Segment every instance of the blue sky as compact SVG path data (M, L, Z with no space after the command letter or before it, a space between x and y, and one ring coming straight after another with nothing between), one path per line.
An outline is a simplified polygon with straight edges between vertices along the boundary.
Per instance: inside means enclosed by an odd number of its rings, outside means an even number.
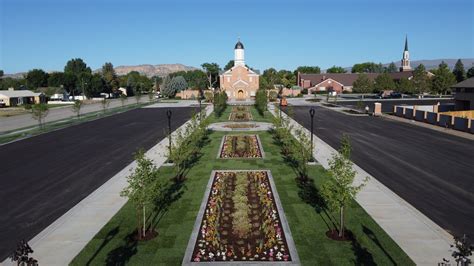
M109 61L116 65L180 63L197 67L204 62L216 62L222 66L233 58L233 47L239 35L246 48L246 64L261 70L271 67L291 70L300 65L317 65L324 69L333 65L348 66L365 61L388 62L401 60L405 34L408 34L411 59L474 58L474 5L472 0L420 0L304 1L298 0L278 1L256 0L189 1L179 0L168 1L120 0L0 0L0 52L0 68L9 74L39 68L49 71L62 70L67 60L79 57L94 69Z

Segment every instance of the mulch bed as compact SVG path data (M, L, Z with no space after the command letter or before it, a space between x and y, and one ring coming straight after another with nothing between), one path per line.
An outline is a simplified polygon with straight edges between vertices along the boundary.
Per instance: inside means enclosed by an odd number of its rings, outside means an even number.
M275 202L268 177L267 172L263 171L243 171L229 172L216 172L196 242L194 248L191 261L197 262L220 261L292 261L279 215Z
M335 229L333 229L326 232L326 236L331 239L337 241L350 241L355 240L351 231L347 230L344 231L344 235L343 237L339 237L339 231Z

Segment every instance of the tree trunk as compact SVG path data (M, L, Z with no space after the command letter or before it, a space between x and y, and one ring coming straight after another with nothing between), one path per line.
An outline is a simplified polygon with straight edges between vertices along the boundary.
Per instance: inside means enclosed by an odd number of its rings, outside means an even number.
M340 209L340 224L339 237L344 237L344 206L341 206Z
M146 233L146 216L145 209L145 205L143 205L143 237L145 237Z

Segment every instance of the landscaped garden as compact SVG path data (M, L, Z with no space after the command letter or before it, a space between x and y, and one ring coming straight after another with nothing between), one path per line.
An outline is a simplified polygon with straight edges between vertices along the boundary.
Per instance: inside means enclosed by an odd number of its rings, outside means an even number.
M261 242L264 248L273 234L278 240L276 227L264 229L266 215L260 214L255 217L255 223L259 223L258 230L254 230L254 216L252 203L260 201L258 189L255 189L257 196L251 193L251 188L258 184L268 185L262 170L270 171L283 208L301 264L306 265L320 264L325 265L413 265L412 261L355 201L351 199L345 210L345 228L350 235L347 240L335 241L325 234L338 227L338 211L328 208L324 203L320 192L323 184L330 179L328 172L319 165L307 165L307 179L303 182L298 178L299 172L285 154L280 143L275 137L275 132L259 131L258 135L265 152L265 158L252 160L237 158L230 160L216 159L216 154L220 154L222 139L227 133L215 131L209 133L195 155L195 159L180 181L176 181L176 167L163 166L158 169L157 177L164 185L160 187L165 193L148 208L147 224L155 229L157 236L145 241L136 239L137 225L137 215L135 203L130 201L113 217L72 261L71 265L106 265L181 265L204 197L206 208L212 208L208 205L215 200L216 204L211 206L222 209L213 217L205 216L200 225L206 223L206 230L198 232L200 239L209 237L207 243L197 242L198 250L193 250L193 260L200 254L200 261L223 260L223 250L226 260L243 260L244 255L246 260L257 255L262 259L262 253L257 252ZM213 169L222 175L222 188L216 190L216 196L208 198L205 192ZM211 242L212 231L207 225L216 219L223 222L225 217L229 217L225 228L222 222L214 232L219 235L220 241ZM254 107L248 107L255 121L269 122L273 118L266 112L262 117ZM232 108L227 106L220 117L209 116L209 123L227 121ZM234 187L232 192L226 202L217 200L219 193ZM280 236L283 243L277 246L284 261L286 253L281 251L282 244L287 249L286 232ZM262 177L256 181L254 174L242 175L236 170L251 170ZM258 133L249 131L247 132L233 132L232 135L243 136ZM257 231L260 237L245 234L250 228L250 232ZM265 259L269 259L268 248L264 253ZM274 201L269 200L268 205L274 207ZM261 205L254 210L265 211ZM278 253L274 250L273 256L276 260ZM266 230L270 231L269 237L265 237ZM238 182L242 188L237 191ZM243 206L238 210L233 206ZM227 235L222 234L227 227ZM241 189L248 184L247 190ZM226 170L234 170L227 174ZM200 249L205 249L203 255Z
M250 107L248 106L233 106L228 120L240 122L243 121L248 121L252 120L252 115L250 111Z
M222 149L221 147L219 158L263 158L262 149L259 140L258 135L227 135L223 137L222 144Z
M290 255L284 232L271 187L267 171L217 171L214 175L209 195L191 260L195 262L204 261L291 261Z

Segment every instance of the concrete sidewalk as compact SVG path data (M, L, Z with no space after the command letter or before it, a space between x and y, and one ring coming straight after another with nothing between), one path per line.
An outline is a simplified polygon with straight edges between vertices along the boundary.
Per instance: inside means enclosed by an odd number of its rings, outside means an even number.
M120 196L120 192L127 186L127 182L126 178L136 166L135 160L123 169L101 186L28 242L34 251L33 257L38 260L39 264L51 266L58 265L68 265L72 260L100 230L123 206L128 200ZM168 138L164 138L163 140L146 152L146 156L154 161L155 165L159 168L166 160ZM178 130L184 130L187 125L190 121L188 121L171 134L175 135ZM8 257L1 265L15 265ZM206 117L212 112L213 106L211 105L206 108Z
M417 265L436 265L444 258L451 260L450 244L453 244L453 237L423 214L382 184L375 178L359 167L354 164L354 169L356 173L355 183L359 185L366 176L371 178L357 196L356 200L365 210ZM337 151L316 136L314 135L314 147L313 154L317 161L325 168L329 168L328 162ZM292 125L296 128L301 128L309 137L311 133L305 128L289 117L291 126ZM272 114L276 116L276 111L273 105L269 105L269 109ZM288 117L285 113L281 112L283 116Z

